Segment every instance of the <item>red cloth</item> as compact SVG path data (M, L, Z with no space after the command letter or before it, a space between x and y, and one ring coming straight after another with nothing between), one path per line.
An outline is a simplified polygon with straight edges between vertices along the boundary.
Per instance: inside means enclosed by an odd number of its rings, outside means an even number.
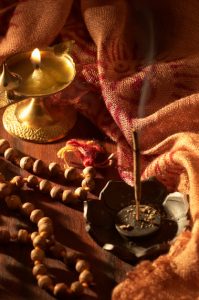
M185 1L169 0L165 1L91 0L74 1L64 0L28 0L18 2L10 20L8 29L2 30L2 37L0 41L0 56L2 60L13 53L48 45L56 40L74 39L76 43L72 54L77 67L77 73L76 80L62 93L56 96L52 101L62 100L62 104L72 103L77 109L91 120L113 140L118 144L118 168L123 179L130 183L132 176L132 129L139 130L142 156L142 175L143 179L154 175L160 180L164 182L170 190L178 190L189 192L192 219L195 223L193 231L186 236L186 243L173 255L171 250L168 255L158 260L157 265L163 272L156 273L154 282L152 281L155 268L146 276L147 280L140 284L135 275L143 271L142 266L138 265L127 280L119 286L113 294L113 299L176 299L198 299L199 289L198 284L199 280L198 265L199 252L198 248L199 186L198 168L199 164L199 139L198 135L199 121L198 115L199 103L198 85L199 73L199 30L199 2L195 0ZM185 286L182 292L178 292L172 282L173 278L177 278L181 286ZM163 282L161 277L167 269L169 274ZM168 289L168 294L164 294L163 285ZM132 287L125 293L125 287ZM194 288L188 296L191 289L190 282ZM148 294L148 284L152 285Z

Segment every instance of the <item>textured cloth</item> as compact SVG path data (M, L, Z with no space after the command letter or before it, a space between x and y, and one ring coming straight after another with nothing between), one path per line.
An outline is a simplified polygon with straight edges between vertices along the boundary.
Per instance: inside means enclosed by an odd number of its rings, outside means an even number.
M75 80L66 90L52 98L52 102L73 105L93 122L113 140L117 142L118 168L122 178L131 184L132 172L132 130L137 129L140 135L141 162L143 180L154 175L172 191L177 190L189 193L191 215L193 224L192 231L184 233L177 239L167 255L160 257L152 263L144 262L130 272L127 279L116 287L112 296L113 300L151 299L198 299L199 291L199 273L198 269L199 251L199 177L198 173L199 161L199 137L198 133L199 123L198 113L199 105L199 57L198 53L199 47L199 2L195 0L186 1L169 0L165 1L91 0L74 1L66 0L28 0L15 2L17 6L0 15L0 21L4 25L0 32L0 61L14 53L39 47L44 47L54 42L72 39L76 42L72 54L77 67L77 75ZM12 1L3 0L0 5L2 9L9 6Z

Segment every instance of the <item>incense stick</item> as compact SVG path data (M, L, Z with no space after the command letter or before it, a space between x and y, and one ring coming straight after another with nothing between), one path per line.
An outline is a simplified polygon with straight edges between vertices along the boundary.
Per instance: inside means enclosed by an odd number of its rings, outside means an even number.
M140 173L140 154L138 138L138 133L135 131L133 131L133 154L134 170L133 175L134 173L134 194L136 205L136 221L138 221L140 216L140 208L141 192Z

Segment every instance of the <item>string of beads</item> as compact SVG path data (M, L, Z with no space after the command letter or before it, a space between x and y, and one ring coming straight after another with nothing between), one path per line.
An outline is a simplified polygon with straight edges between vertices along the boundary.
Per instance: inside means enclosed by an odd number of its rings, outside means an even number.
M63 203L69 203L78 199L83 200L87 199L87 192L92 190L94 186L95 169L91 166L84 168L80 173L76 168L70 167L63 171L58 163L51 163L47 166L41 161L28 156L22 156L20 152L10 146L9 142L1 138L0 143L0 155L3 155L5 159L25 170L34 173L25 178L21 176L14 176L10 181L6 181L3 175L0 173L0 198L4 200L8 208L15 211L21 212L23 216L28 217L32 223L36 224L36 230L30 234L26 229L19 229L16 235L11 235L9 231L5 229L0 230L0 243L7 243L10 241L17 241L24 244L31 243L33 247L30 256L33 263L33 267L32 272L37 281L39 287L46 290L59 298L68 297L82 294L86 288L93 284L93 278L88 261L84 259L81 255L77 255L67 251L65 247L57 241L54 234L53 223L51 219L45 215L43 210L37 209L33 203L29 202L22 203L21 199L18 195L18 191L26 186L30 188L37 189L42 192L49 193L52 199L61 199ZM77 280L71 283L69 287L65 282L54 282L50 273L49 273L45 259L48 253L65 263L66 265L73 266L75 270L79 275ZM74 191L67 189L62 189L60 186L54 185L48 180L44 179L39 179L36 175L44 176L47 175L50 179L52 176L63 177L67 183L76 182L81 178L81 187L76 188Z
M8 141L4 139L0 139L0 155L3 155L5 159L25 170L33 174L23 179L20 175L13 178L13 183L21 187L26 183L29 188L37 189L44 193L48 193L52 199L60 200L65 204L73 202L77 200L86 200L88 192L92 191L95 187L95 183L94 179L96 174L95 168L91 166L86 167L81 171L74 167L68 167L64 171L58 163L52 162L47 166L45 164L42 160L36 159L29 156L24 156L17 150L11 147ZM53 179L55 177L59 179L65 184L70 184L72 183L77 184L78 181L81 180L81 185L75 189L64 189L57 185L52 185L51 181L46 179L42 179L40 180L37 176Z
M6 181L2 174L0 174L0 198L4 200L9 209L20 212L25 216L29 218L31 222L37 225L37 230L31 233L24 229L20 229L16 235L11 236L8 230L2 229L0 232L0 243L7 243L10 241L18 241L23 244L32 242L34 249L32 250L30 255L33 262L33 268L32 272L36 279L39 287L50 292L57 297L69 296L73 294L78 295L83 293L84 288L93 283L93 276L90 270L89 264L86 260L67 252L64 246L60 243L56 241L54 234L53 223L51 219L44 214L43 210L35 208L35 205L29 202L22 203L21 199L17 194L19 187L12 181ZM69 288L64 282L54 284L50 274L45 263L45 252L48 252L65 263L65 264L74 265L75 269L79 274L78 280L72 283Z

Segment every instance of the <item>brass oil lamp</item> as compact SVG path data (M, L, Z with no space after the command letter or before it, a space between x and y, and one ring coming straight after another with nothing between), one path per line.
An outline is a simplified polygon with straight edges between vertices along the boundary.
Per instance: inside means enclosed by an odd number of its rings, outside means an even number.
M0 107L8 106L3 115L3 124L5 129L11 134L23 139L39 143L45 143L54 141L64 137L67 133L74 125L76 121L76 112L70 105L63 110L63 108L50 109L46 104L49 96L61 91L67 87L73 80L75 76L75 65L72 58L69 53L73 41L64 43L42 50L36 49L32 51L16 54L8 59L2 66L2 72L0 78Z

